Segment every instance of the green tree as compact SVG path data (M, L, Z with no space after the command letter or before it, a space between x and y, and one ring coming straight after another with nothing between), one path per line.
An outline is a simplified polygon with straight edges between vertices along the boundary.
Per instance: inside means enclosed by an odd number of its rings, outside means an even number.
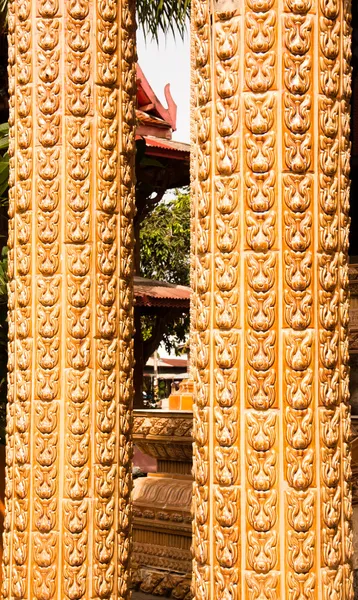
M140 268L142 276L188 286L190 282L189 263L190 239L190 200L188 192L179 191L174 199L169 201L163 200L152 210L142 223L140 234Z
M137 23L143 29L144 33L157 39L159 30L165 33L172 31L174 35L177 31L181 36L184 33L190 9L190 0L137 0L136 4L137 16Z
M7 207L8 201L8 189L9 167L9 157L8 153L9 139L9 127L8 123L0 124L0 206Z

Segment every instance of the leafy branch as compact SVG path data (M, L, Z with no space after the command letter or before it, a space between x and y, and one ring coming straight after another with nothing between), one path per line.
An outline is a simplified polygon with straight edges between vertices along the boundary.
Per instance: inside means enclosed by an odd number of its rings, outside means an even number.
M141 275L145 277L188 286L190 282L190 198L188 193L177 192L176 197L170 201L161 201L143 221L140 233L140 265ZM163 310L162 321L160 316L155 317L148 315L142 316L142 337L147 348L145 352L146 358L158 347L159 343L163 341L167 351L175 350L177 353L180 345L186 341L189 330L189 315L188 311L173 310L167 314Z
M175 37L176 32L183 38L190 12L190 0L137 0L136 8L137 10L137 22L142 28L145 35L149 35L156 40L158 40L158 34L161 30L164 33L172 32Z

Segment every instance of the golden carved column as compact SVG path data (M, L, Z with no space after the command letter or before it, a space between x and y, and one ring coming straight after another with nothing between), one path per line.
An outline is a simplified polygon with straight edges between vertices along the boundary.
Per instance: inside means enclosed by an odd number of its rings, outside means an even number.
M347 262L349 214L350 1L344 0L192 0L192 37L194 64L193 149L194 274L192 358L196 388L194 414L194 588L196 600L340 600L353 598L351 567L350 417L348 383L348 279Z
M127 0L11 0L9 7L10 150L11 160L9 246L9 384L6 471L6 507L3 568L3 598L127 599L128 561L130 525L131 453L130 432L132 349L132 220L134 207L135 43L134 5Z

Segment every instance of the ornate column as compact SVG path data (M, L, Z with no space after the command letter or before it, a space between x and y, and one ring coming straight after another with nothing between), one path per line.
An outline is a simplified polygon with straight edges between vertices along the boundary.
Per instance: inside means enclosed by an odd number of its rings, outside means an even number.
M128 564L130 522L131 454L130 432L132 349L132 221L134 205L135 43L134 5L126 0L11 0L9 6L10 151L11 159L9 249L9 382L6 471L6 507L3 570L3 597L49 599L127 598Z
M351 566L350 417L348 383L348 281L347 258L349 218L350 1L342 0L192 0L192 35L194 66L194 103L192 117L194 141L193 171L194 247L194 313L192 353L196 385L196 404L194 410L194 511L194 587L196 600L277 600L352 599Z

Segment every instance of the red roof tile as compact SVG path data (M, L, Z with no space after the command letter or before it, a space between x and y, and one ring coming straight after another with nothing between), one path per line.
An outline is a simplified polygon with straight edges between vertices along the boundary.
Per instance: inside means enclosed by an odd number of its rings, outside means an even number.
M156 147L175 150L181 152L190 154L190 144L159 138L152 136L144 136L145 141L147 147Z
M134 276L134 294L137 306L172 306L185 309L188 309L190 305L190 297L191 291L189 287L185 286L172 284L160 281L143 278L144 277Z
M187 368L188 364L188 359L186 358L161 358L161 361L169 366L176 368Z

